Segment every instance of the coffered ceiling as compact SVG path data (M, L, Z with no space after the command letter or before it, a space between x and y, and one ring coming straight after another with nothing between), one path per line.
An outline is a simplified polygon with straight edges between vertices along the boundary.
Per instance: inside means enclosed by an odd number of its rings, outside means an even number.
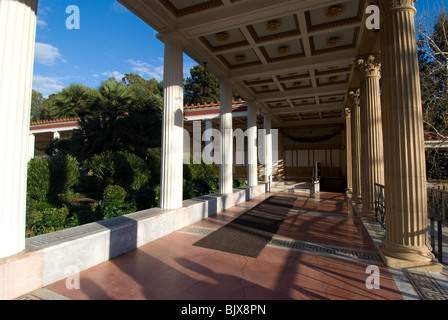
M347 103L347 92L357 80L353 64L357 56L367 53L378 52L378 33L369 30L364 26L366 0L330 1L326 0L152 0L118 0L161 34L174 32L185 40L184 52L200 64L207 61L207 67L217 78L231 78L234 88L244 99L254 101L264 114L272 114L275 126L304 125L315 123L342 122L345 118L344 108Z

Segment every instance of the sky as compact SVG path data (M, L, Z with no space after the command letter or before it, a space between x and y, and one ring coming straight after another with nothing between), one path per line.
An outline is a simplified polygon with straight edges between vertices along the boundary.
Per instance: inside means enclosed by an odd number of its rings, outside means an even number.
M39 0L33 80L33 89L39 91L46 97L61 90L72 83L81 83L89 87L96 88L100 86L101 82L111 77L121 80L125 73L136 73L147 79L154 78L161 82L163 78L163 43L156 38L156 31L141 20L115 0ZM417 0L416 5L419 19L425 12L433 12L442 6L448 7L448 0ZM189 77L189 69L198 64L184 54L184 75ZM67 28L67 20L71 26L77 21L72 18L76 11L68 10L74 4L79 10L79 28Z
M39 0L33 80L33 89L39 91L46 97L50 94L58 92L72 83L81 83L89 87L98 88L102 82L112 76L120 81L125 73L136 73L147 79L155 78L160 82L163 78L163 63L164 47L162 42L156 38L156 31L141 20L115 0ZM71 5L76 5L79 9L79 29L68 29L66 25L67 19L72 26L76 20L71 19L74 12L66 9ZM184 54L184 74L189 77L189 69L198 64Z

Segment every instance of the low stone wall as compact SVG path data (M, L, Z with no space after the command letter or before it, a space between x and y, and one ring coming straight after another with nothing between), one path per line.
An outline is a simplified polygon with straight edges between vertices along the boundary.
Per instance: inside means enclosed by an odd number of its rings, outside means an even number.
M243 187L235 189L232 194L212 194L184 201L182 208L175 210L163 210L155 208L129 214L114 218L30 238L26 240L26 252L0 260L0 299L13 299L67 277L76 272L82 271L153 241L196 222L214 215L266 192L268 187L265 183L255 187Z

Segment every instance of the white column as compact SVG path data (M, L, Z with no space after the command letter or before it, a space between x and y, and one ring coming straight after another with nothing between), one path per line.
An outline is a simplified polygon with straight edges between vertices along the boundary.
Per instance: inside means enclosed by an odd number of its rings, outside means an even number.
M60 133L58 131L54 131L56 132L53 132L53 140L58 139L60 139Z
M265 155L264 159L265 163L264 182L266 183L270 183L272 179L271 174L272 176L272 165L273 161L272 150L272 139L271 126L272 126L270 117L265 115L264 118L264 129L266 130L265 141Z
M210 144L214 143L211 140L212 134L213 124L211 119L207 119L206 121L205 119L205 130L203 135L203 139L205 142L204 150L206 147L207 149L211 147ZM204 161L209 162L207 161L212 161L212 160L210 156L206 151L204 154L203 152L203 157Z
M258 178L257 143L257 109L253 104L249 102L248 105L247 129L248 153L247 176L248 182L248 186L254 187L258 185Z
M183 50L181 41L173 35L158 35L165 45L164 62L164 94L162 124L161 182L160 189L160 208L168 210L182 207L183 195Z
M34 158L35 154L35 135L31 133L29 134L28 147L28 160L30 160Z
M232 118L232 89L230 79L224 79L220 81L220 129L222 137L221 151L222 161L220 165L220 193L228 194L233 192L233 141Z
M37 0L2 0L0 5L0 135L2 143L0 145L0 258L16 254L24 250L25 246L26 183L27 163L29 159L29 130L35 36L37 4Z

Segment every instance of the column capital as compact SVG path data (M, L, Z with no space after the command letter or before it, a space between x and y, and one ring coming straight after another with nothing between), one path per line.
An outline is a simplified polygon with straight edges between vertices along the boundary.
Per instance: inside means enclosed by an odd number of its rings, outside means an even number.
M345 118L350 118L351 116L351 108L347 106L345 108L344 106Z
M253 106L255 107L257 102L255 99L245 99L245 102L244 103L248 105Z
M362 56L357 59L356 60L356 68L357 70L363 78L368 77L380 77L381 67L380 57L379 54L367 54L369 55Z
M156 34L156 37L161 41L166 44L168 42L176 42L183 46L186 42L185 38L182 37L178 32L174 31L171 32L159 33Z
M226 85L231 85L232 83L232 78L228 77L223 77L221 78L215 78L216 83L221 84L219 85L223 84Z
M372 3L380 7L383 11L384 12L388 12L394 10L411 10L415 12L416 12L415 3L418 0L373 0Z
M360 105L360 89L358 88L356 89L351 89L348 94L351 101L353 105L353 107L359 107Z
M272 114L264 113L262 110L261 114L264 119L267 119L272 120L273 116Z

